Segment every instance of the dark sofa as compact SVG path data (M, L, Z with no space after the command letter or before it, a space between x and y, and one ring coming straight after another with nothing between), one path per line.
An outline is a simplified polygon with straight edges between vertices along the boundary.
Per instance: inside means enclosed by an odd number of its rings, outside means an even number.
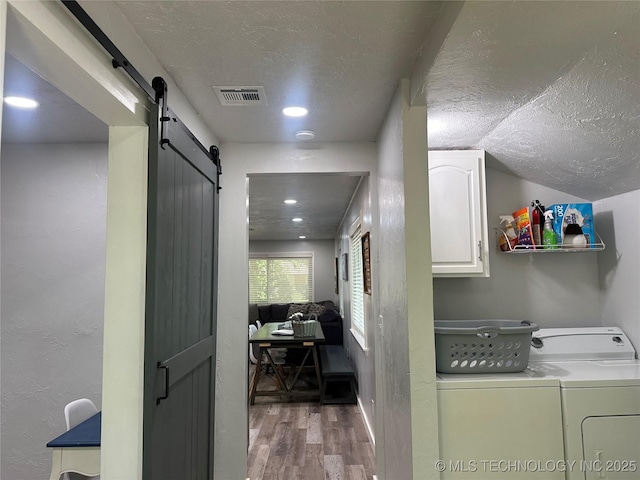
M316 317L321 325L325 339L325 344L334 345L343 345L343 320L333 301L329 301L316 302L308 304L317 306L320 305L325 309ZM285 322L288 318L288 313L292 303L284 304L266 304L262 305L254 304L249 304L248 317L249 323L254 323L257 319L263 324L271 322Z

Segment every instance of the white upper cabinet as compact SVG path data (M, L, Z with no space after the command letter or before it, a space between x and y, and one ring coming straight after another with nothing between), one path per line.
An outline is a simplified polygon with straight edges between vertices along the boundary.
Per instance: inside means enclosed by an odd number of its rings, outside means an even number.
M489 260L486 203L485 155L483 150L466 150L464 151L429 151L429 181L432 269L433 275L437 277L489 277Z

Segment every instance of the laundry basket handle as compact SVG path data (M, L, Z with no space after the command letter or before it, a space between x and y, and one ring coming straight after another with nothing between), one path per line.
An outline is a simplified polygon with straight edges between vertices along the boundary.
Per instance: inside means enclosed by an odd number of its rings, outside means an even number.
M496 337L499 335L500 329L496 327L490 326L482 326L475 329L477 330L476 335L481 338L488 339Z

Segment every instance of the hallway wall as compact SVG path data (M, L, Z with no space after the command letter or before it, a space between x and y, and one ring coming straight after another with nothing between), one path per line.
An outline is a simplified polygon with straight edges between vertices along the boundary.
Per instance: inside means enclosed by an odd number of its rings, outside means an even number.
M354 362L356 368L358 388L358 396L364 419L368 427L371 438L375 444L375 422L376 379L375 364L376 359L375 340L376 318L374 306L376 302L373 294L364 294L363 300L366 336L365 343L365 351L350 331L351 325L351 282L355 273L348 270L348 281L340 280L340 296L344 307L342 313L344 320L343 334L344 338L344 346L350 359ZM355 221L360 217L362 234L370 232L370 242L379 241L375 236L372 221L372 203L370 183L370 177L364 177L348 211L346 213L338 237L340 255L350 252L350 241L349 230ZM372 253L371 263L375 263L377 257Z

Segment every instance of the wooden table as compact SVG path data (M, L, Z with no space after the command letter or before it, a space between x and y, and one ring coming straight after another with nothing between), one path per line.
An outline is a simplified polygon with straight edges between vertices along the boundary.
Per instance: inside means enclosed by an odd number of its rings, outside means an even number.
M95 476L100 474L101 416L101 411L49 442L46 446L54 449L50 480L58 480L63 473L70 472L76 472L88 476Z
M317 321L315 335L308 337L300 337L275 335L271 332L282 327L280 323L274 322L263 325L249 340L249 344L257 344L259 348L256 369L251 382L249 394L250 404L254 405L256 396L302 397L315 396L320 397L320 388L322 384L317 348L318 343L323 343L325 339L320 323ZM296 370L292 381L288 384L281 371L275 363L269 351L270 348L305 349L306 353L300 364L295 366ZM307 359L311 354L318 384L318 390L296 390L296 383L301 372L305 366ZM258 384L262 374L263 356L267 359L274 371L277 378L276 384L280 387L275 390L258 390Z

